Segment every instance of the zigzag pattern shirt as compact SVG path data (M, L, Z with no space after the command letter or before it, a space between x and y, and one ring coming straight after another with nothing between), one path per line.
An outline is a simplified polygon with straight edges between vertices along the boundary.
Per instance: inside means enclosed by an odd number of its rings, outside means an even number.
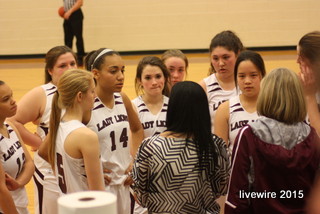
M140 203L143 207L147 207L149 212L154 213L196 213L200 214L204 213L219 213L220 207L214 200L222 195L226 194L229 172L229 165L225 142L221 139L214 135L214 144L217 155L217 164L215 164L213 159L207 166L208 170L200 169L198 165L198 158L196 146L193 141L180 138L167 138L157 135L143 141L140 147L134 164L133 173L133 178L135 182L134 190Z

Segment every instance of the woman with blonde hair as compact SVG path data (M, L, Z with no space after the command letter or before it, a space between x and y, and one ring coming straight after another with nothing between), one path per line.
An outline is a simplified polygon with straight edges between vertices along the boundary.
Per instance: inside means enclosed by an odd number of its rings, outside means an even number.
M187 71L189 64L188 60L186 56L181 50L175 49L171 49L166 51L162 54L161 59L166 66L170 74L170 79L171 87L177 83L178 82L184 81L187 75Z
M19 101L16 115L9 119L15 124L15 125L19 131L24 142L28 145L32 147L35 152L34 156L35 172L33 177L35 190L34 205L35 203L35 213L38 214L44 213L49 214L57 214L57 199L59 196L58 185L49 164L38 155L37 150L42 143L48 132L49 126L49 121L51 110L51 105L54 93L57 89L57 84L61 76L66 70L77 68L77 58L75 53L67 46L55 46L48 51L45 57L44 80L44 84L36 87L27 92ZM36 134L31 132L24 126L26 123L31 122L37 126Z
M40 148L39 154L49 162L55 173L60 190L64 194L88 190L104 190L103 185L103 179L98 137L94 132L85 126L89 121L95 97L95 85L92 74L83 70L69 70L63 74L58 83L58 89L54 96L52 103L52 109L50 119L49 134L45 141ZM62 115L62 109L66 111Z
M257 103L257 112L261 117L240 130L235 142L232 155L232 166L229 187L225 209L225 214L238 213L257 213L261 214L278 213L305 213L306 198L307 199L319 167L320 159L320 152L319 150L320 140L315 130L304 122L307 113L303 90L298 77L294 72L284 68L279 68L272 71L263 79L260 92Z

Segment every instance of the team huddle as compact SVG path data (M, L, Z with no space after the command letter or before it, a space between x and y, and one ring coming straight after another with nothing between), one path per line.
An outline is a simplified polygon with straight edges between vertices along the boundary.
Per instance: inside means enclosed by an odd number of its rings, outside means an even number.
M88 53L84 59L84 69L78 69L76 54L67 46L55 46L46 53L45 84L35 88L25 94L17 104L13 98L11 88L0 80L0 117L2 124L0 131L0 213L28 213L28 199L25 186L33 176L36 214L58 214L57 198L63 195L88 190L108 191L117 196L117 210L118 214L167 213L317 213L320 209L317 202L320 192L320 182L316 178L320 162L320 115L319 111L320 49L320 32L316 31L304 35L300 40L297 48L300 71L299 75L286 68L278 68L267 73L263 59L259 53L246 49L237 35L231 31L222 31L213 37L209 46L210 68L208 76L198 83L187 81L188 59L180 50L168 50L160 57L152 56L142 57L137 66L135 84L137 97L132 100L123 92L125 64L119 53L112 49L102 48ZM24 125L31 121L37 125L37 133L31 133ZM33 161L24 144L31 147L34 152Z

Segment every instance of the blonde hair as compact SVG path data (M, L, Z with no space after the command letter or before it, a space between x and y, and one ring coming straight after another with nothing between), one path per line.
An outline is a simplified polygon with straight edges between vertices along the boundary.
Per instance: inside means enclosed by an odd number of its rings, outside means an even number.
M53 98L50 119L48 139L50 144L48 154L48 158L49 162L54 170L55 154L56 141L57 133L58 129L61 118L61 109L71 109L74 105L74 101L79 91L80 92L85 93L89 90L91 82L93 81L93 74L87 71L78 69L72 69L74 70L69 70L64 73L61 77L58 83L57 88L58 88Z
M257 102L257 111L259 115L265 116L287 124L293 124L305 120L307 113L303 90L298 77L294 72L286 68L277 68L269 73L262 81L260 93Z
M185 63L185 70L187 74L187 71L189 64L188 60L186 56L181 50L177 49L171 49L166 51L165 51L161 57L161 60L165 63L166 60L172 57L176 57L182 59Z

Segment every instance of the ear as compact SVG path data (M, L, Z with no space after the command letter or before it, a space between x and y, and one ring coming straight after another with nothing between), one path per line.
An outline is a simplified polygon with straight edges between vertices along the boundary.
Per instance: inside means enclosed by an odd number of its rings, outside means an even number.
M51 77L53 72L52 69L48 69L47 72L48 70L49 75L51 75Z
M81 102L83 98L83 93L80 91L79 91L76 96L76 100L79 102Z
M93 69L92 72L94 76L94 79L98 79L100 75L100 73L97 69Z

